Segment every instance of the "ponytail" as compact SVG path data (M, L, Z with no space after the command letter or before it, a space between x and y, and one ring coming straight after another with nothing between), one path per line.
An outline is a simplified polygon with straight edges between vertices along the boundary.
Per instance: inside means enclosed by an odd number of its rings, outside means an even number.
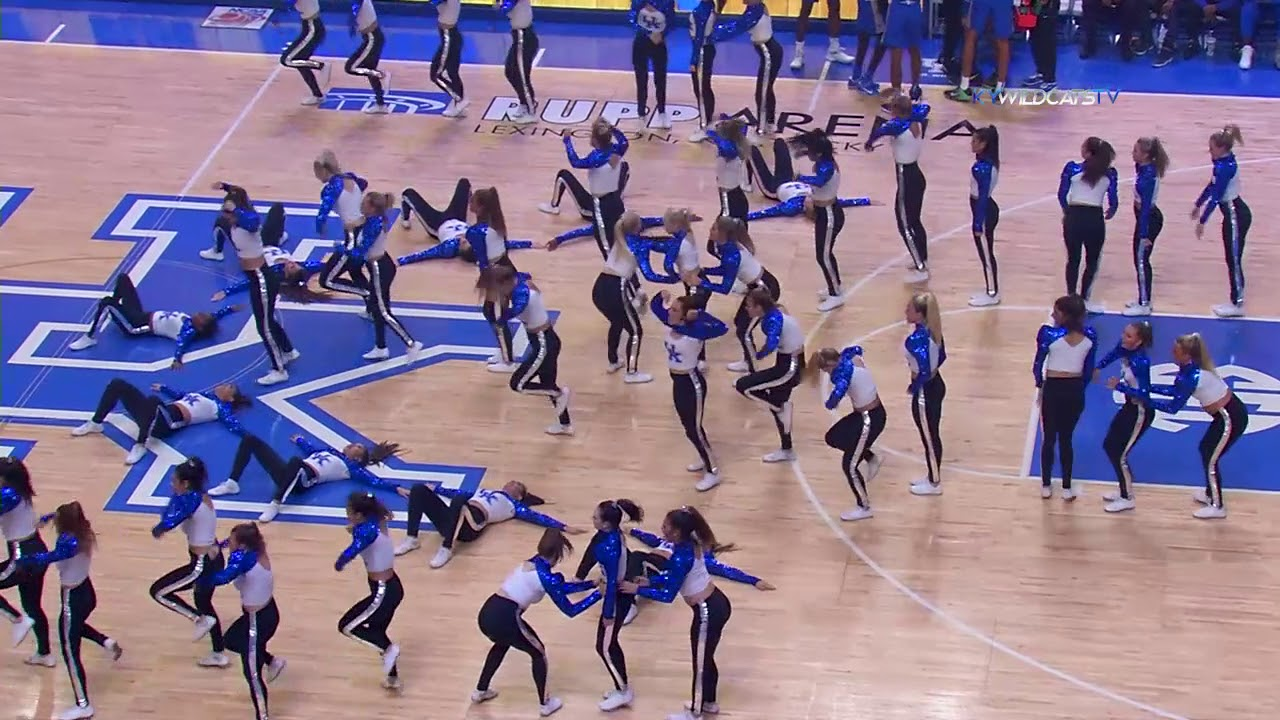
M670 208L663 214L663 221L664 229L668 232L688 232L691 228L692 223L690 211L686 208Z
M1228 124L1222 130L1211 135L1211 142L1217 146L1223 148L1229 152L1233 150L1235 144L1244 144L1242 133L1238 125Z
M838 362L841 356L841 352L831 347L826 347L814 352L803 370L808 381L812 384L817 384L825 366L831 365Z
M1216 368L1206 343L1198 332L1194 332L1177 337L1176 345L1190 356L1193 361L1197 363L1203 371L1215 372Z
M632 522L642 521L644 516L643 508L630 499L618 499L616 500L606 500L599 503L597 507L597 513L602 521L615 528L619 527L624 516Z
M331 150L326 149L313 162L313 170L317 178L323 182L327 182L329 178L342 173L341 167L335 153Z
M911 299L911 304L916 311L924 316L924 323L932 339L941 346L944 342L941 313L936 296L932 291L914 294Z
M1111 168L1115 158L1115 150L1108 142L1097 137L1088 137L1084 144L1087 156L1084 160L1083 180L1091 186L1095 185L1106 175L1107 171Z
M1138 145L1141 151L1146 154L1156 171L1157 177L1163 177L1168 169L1170 161L1166 151L1159 137L1143 137L1138 140Z
M572 553L573 545L560 529L547 528L538 542L537 551L538 556L548 561L553 565L559 562Z

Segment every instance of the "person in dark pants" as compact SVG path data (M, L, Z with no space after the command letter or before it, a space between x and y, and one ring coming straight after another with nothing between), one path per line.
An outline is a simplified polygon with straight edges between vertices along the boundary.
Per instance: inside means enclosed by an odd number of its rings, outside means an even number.
M28 664L54 668L57 662L51 652L48 618L42 607L42 599L46 567L20 568L21 558L49 551L40 535L38 518L32 504L35 494L28 469L21 460L10 457L0 457L0 531L3 535L8 557L0 563L0 590L17 589L21 607L21 613L6 599L0 595L0 616L11 622L12 644L16 648L30 633L34 636L36 651L24 661Z
M1163 67L1171 63L1175 58L1178 39L1182 36L1184 43L1183 57L1190 60L1197 52L1199 38L1207 26L1211 26L1217 21L1219 10L1228 10L1234 7L1235 0L1227 0L1221 3L1201 3L1196 0L1165 0L1159 7L1159 13L1165 20L1166 31L1158 53L1153 63L1153 67Z
M1030 30L1029 44L1036 72L1022 83L1023 87L1033 88L1048 91L1056 89L1056 72L1058 41L1057 19L1061 10L1061 0L1049 0L1034 4L1037 14L1035 27Z
M941 0L941 16L944 27L942 48L937 61L942 64L949 79L958 83L961 69L961 60L960 53L964 36L964 0Z
M1129 61L1136 55L1143 55L1150 50L1149 33L1149 21L1146 0L1083 0L1080 59L1088 59L1096 53L1098 36L1102 29L1098 26L1102 23L1114 20L1119 27L1119 39L1117 45L1124 60Z

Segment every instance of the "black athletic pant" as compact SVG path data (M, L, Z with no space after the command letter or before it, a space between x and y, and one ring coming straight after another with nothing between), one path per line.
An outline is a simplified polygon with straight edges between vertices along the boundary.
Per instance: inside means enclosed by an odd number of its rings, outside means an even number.
M834 254L834 244L845 223L844 209L837 204L827 206L814 205L814 229L815 251L817 262L823 274L829 296L839 296L841 283L838 262Z
M703 421L707 390L706 381L700 371L695 369L687 373L671 372L673 403L687 438L696 450L706 472L713 473L717 470L710 443L703 427Z
M250 691L256 714L256 720L268 720L268 698L267 685L262 675L263 668L275 661L267 647L279 626L280 616L276 603L273 598L263 609L255 611L245 610L227 631L226 639L227 649L241 656L242 670Z
M1245 279L1243 269L1243 255L1247 233L1251 227L1252 217L1250 207L1238 197L1222 208L1223 216L1222 235L1224 254L1229 274L1230 296L1233 305L1242 305L1245 300Z
M389 327L408 348L416 342L392 311L391 288L397 273L397 267L391 255L384 253L378 259L366 262L365 267L369 274L372 300L369 304L375 331L375 344L377 348L386 348L386 331Z
M1127 459L1130 451L1150 427L1155 417L1156 411L1139 402L1131 399L1125 402L1113 418L1103 442L1103 449L1115 469L1121 499L1131 499L1133 477Z
M24 614L32 620L32 632L36 646L36 655L49 655L51 650L48 619L42 607L44 579L47 567L42 565L34 568L20 567L17 559L46 552L48 548L38 533L25 539L7 542L8 558L0 564L0 591L17 587L22 613L18 612L8 601L0 596L0 613L12 622L18 621Z
M609 323L606 352L609 366L619 365L618 349L623 333L627 335L625 351L625 369L628 374L637 372L643 334L643 327L634 304L635 295L631 284L619 276L601 272L598 276L592 290L592 300L595 307Z
M766 43L753 45L759 58L755 93L757 121L756 133L763 133L766 127L772 128L776 123L776 98L774 87L783 62L783 51L776 39L772 37Z
M576 177L569 170L562 170L557 173L553 186L553 191L550 206L559 208L566 190L570 193L582 216L591 222L594 239L603 259L607 259L608 252L613 242L613 232L617 222L625 211L622 195L629 177L629 164L623 160L620 169L619 190L598 197L591 195Z
M1071 488L1074 457L1073 442L1074 430L1083 412L1085 400L1085 381L1081 378L1052 378L1045 378L1041 391L1041 418L1042 428L1041 465L1042 486L1050 487L1056 449L1062 472L1062 486L1064 490Z
M488 598L480 610L477 618L479 629L493 644L487 655L477 686L479 691L487 691L494 676L501 665L509 649L514 648L528 654L532 662L532 673L540 704L545 704L547 700L546 685L548 666L545 648L535 631L523 619L521 610L515 602L495 594Z
M162 438L170 436L175 430L171 422L172 414L163 410L165 403L161 398L153 395L147 395L123 379L115 378L109 382L100 399L92 419L94 423L102 424L106 417L118 404L123 405L126 414L134 421L138 428L136 443L143 444L151 437Z
M774 163L772 171L759 148L754 145L751 149L751 157L747 167L749 180L759 190L763 196L776 202L780 201L778 190L782 184L794 181L795 176L792 163L790 151L785 140L781 138L775 138L773 146Z
M110 319L124 334L134 336L151 334L151 315L143 306L134 283L126 273L121 273L116 278L112 294L99 300L92 320L86 335L95 337L105 317Z
M209 634L212 652L221 653L225 649L223 632L213 601L215 587L210 582L214 575L225 568L225 559L220 549L215 556L189 554L189 562L163 575L154 582L149 591L150 596L163 607L194 623L201 616L214 617L215 623ZM176 594L192 589L194 607Z
M943 454L943 445L940 430L943 403L947 388L940 374L936 374L926 382L920 390L913 393L912 402L912 417L918 431L924 452L928 471L928 481L935 486L941 483L941 465Z
M1152 206L1148 220L1147 243L1143 243L1144 238L1139 237L1140 226L1135 222L1133 241L1133 252L1135 271L1137 276L1138 292L1137 300L1139 304L1149 306L1152 302L1153 276L1153 268L1151 262L1155 242L1163 227L1163 215L1158 207ZM1135 205L1135 220L1139 214L1139 210Z
M696 53L691 76L696 103L699 113L699 127L704 130L713 126L715 121L715 98L712 83L716 53L716 45L706 41Z
M637 33L633 41L632 58L636 81L637 95L637 109L642 118L647 117L649 112L648 101L648 79L651 65L653 71L657 113L666 113L666 107L668 51L665 41L654 43L648 35Z
M504 364L510 364L515 362L513 345L514 341L514 333L509 322L499 321L508 306L505 302L501 305L487 300L481 306L482 314L490 326L498 343L500 360ZM508 256L504 254L495 264L505 265L515 269Z
M634 595L618 592L615 596L614 618L607 629L602 615L597 625L596 642L596 652L604 664L616 689L620 691L626 688L629 684L625 655L618 639L625 619L636 600Z
M61 587L62 606L58 621L61 653L68 672L71 687L78 707L90 706L85 672L80 653L82 638L105 648L108 637L86 622L96 607L96 595L91 579L87 578L75 588Z
M279 58L282 66L297 69L314 97L323 99L324 95L316 77L316 71L323 70L325 63L310 58L323 42L326 36L326 29L319 15L309 19L303 19L300 33L285 49Z
M1056 83L1056 70L1059 32L1057 22L1061 9L1061 0L1048 0L1040 7L1036 26L1030 30L1029 42L1036 72L1042 76L1045 82Z
M885 427L887 419L886 409L881 404L866 412L855 411L836 422L826 433L825 440L827 445L842 452L841 468L853 493L857 506L869 510L870 504L866 484L866 479L858 468L860 463L873 457L872 446Z
M480 537L486 526L486 519L482 511L469 503L470 496L461 495L453 497L448 505L430 488L423 484L415 484L410 491L408 510L407 536L418 538L423 515L427 517L443 539L443 547L451 549L455 542L471 542Z
M717 587L704 601L692 607L693 617L690 629L691 652L693 668L691 705L697 714L707 705L716 703L719 676L715 653L724 628L732 615L732 606L727 596Z
M259 236L264 246L275 247L280 247L284 237L286 217L285 209L282 203L277 202L271 205L263 219L260 230ZM230 239L232 223L226 214L220 214L214 224L214 251L222 253L225 245Z
M747 217L750 209L746 193L740 186L727 190L723 188L718 189L720 204L720 215L735 218L742 221L745 227L748 223ZM709 248L712 244L709 239Z
M789 403L791 392L802 380L804 365L803 356L796 354L787 354L779 352L775 354L776 362L773 367L744 375L735 381L735 389L745 397L764 404L771 413L779 436L781 450L792 450L792 408Z
M362 34L362 43L347 60L345 66L345 72L351 75L366 77L375 95L375 101L379 106L385 103L383 80L384 74L378 67L385 43L385 37L379 25L374 27L371 31Z
M274 370L285 371L285 355L292 352L294 348L287 334L277 319L275 304L279 293L280 277L278 273L268 272L265 265L255 270L245 272L249 282L248 295L258 331Z
M517 393L547 396L553 407L563 392L557 384L558 360L561 348L561 342L553 327L540 332L528 333L528 350L524 359L511 377L510 388ZM567 409L559 415L559 422L566 426L572 423Z
M430 80L452 98L455 103L462 102L465 97L463 84L459 72L464 41L463 36L456 26L452 27L438 26L440 43L431 61Z
M523 107L530 113L535 112L537 106L536 97L531 78L532 65L539 48L539 38L532 27L522 29L511 29L512 42L505 60L505 75Z
M943 25L943 40L939 60L950 69L953 64L958 71L961 58L961 52L964 35L964 0L942 0L941 7L941 14Z
M466 221L471 192L471 184L467 178L462 178L457 181L454 192L447 207L442 211L435 209L414 188L406 188L401 195L402 220L406 222L412 217L416 217L426 232L433 237L438 238L438 229L447 220Z
M895 214L898 230L907 248L916 271L927 271L928 257L928 237L921 218L927 181L918 163L896 164L897 188L895 200Z
M358 296L368 304L370 297L369 283L363 272L363 264L357 259L352 257L344 252L334 252L329 254L319 275L319 283L322 288L336 292ZM344 274L347 279L341 279Z
M1246 431L1248 424L1248 415L1246 407L1238 397L1233 395L1229 403L1215 414L1199 445L1199 450L1206 476L1206 493L1211 505L1220 508L1224 506L1224 499L1222 495L1222 478L1219 464L1222 457Z
M1092 286L1099 268L1106 234L1106 228L1102 208L1095 206L1069 205L1066 209L1063 222L1063 231L1067 254L1067 260L1065 272L1067 294L1072 295L1078 294L1087 302L1090 298ZM1082 281L1080 277L1080 266L1082 251L1085 264Z
M746 309L746 297L745 294L734 317L735 334L739 340L749 372L755 372L756 354L758 350L755 345L752 330L757 323L749 314ZM776 302L780 296L780 285L774 276L766 269L757 283L752 285L750 289L762 286L767 288Z
M312 487L314 483L313 471L303 462L303 458L295 456L286 461L258 436L247 433L242 436L235 455L229 479L239 482L250 461L256 459L271 479L276 489L272 496L275 501L282 502L291 494L304 492Z
M994 246L994 234L999 221L1000 209L994 198L988 196L984 214L982 231L973 233L975 245L983 270L986 295L993 297L999 295L998 266ZM976 219L978 213L977 198L970 196L971 212Z
M383 581L368 580L370 593L355 604L341 617L338 623L339 632L345 636L368 645L384 654L392 643L388 636L387 631L394 618L396 610L404 598L404 588L397 575L393 575L389 580ZM393 666L388 677L398 677L398 668Z

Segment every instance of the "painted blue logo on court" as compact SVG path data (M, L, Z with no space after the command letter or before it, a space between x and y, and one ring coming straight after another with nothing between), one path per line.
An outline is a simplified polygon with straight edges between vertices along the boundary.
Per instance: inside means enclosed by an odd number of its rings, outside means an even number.
M476 488L484 468L429 463L450 458L450 449L432 446L429 437L395 437L399 413L433 413L432 391L404 376L432 373L443 363L484 360L495 352L493 336L477 307L397 302L397 314L413 335L428 344L421 358L410 367L402 357L379 363L364 362L359 355L373 345L371 325L359 316L363 304L341 300L310 305L280 303L281 319L303 356L291 366L288 384L261 389L253 380L269 368L248 308L224 318L214 339L193 345L181 370L169 370L172 342L157 338L125 338L111 325L101 333L99 345L81 352L68 351L68 343L85 331L93 309L115 278L103 286L0 281L0 338L6 375L0 391L0 418L16 423L74 426L89 418L107 381L118 376L144 390L157 381L182 391L198 391L232 381L254 398L254 406L238 414L243 425L287 459L294 451L289 438L298 433L337 448L349 442L394 441L410 449L409 461L393 460L373 470L381 477L402 482L440 482L449 487ZM215 308L211 295L242 276L233 256L218 264L199 259L197 252L208 246L221 200L126 195L93 239L133 243L117 271L128 271L147 309L193 312ZM121 473L122 481L106 506L110 510L155 513L168 499L167 470L189 454L205 458L214 484L227 476L239 440L216 422L183 430L157 445L155 453L131 468L120 464L137 428L122 414L108 417L107 434L115 446L95 436L71 440L102 459L93 464L93 475ZM377 398L397 397L397 402L381 408L361 403L363 418L384 420L387 436L369 438L332 415L317 402L343 391L354 391L376 382L398 383L392 391L383 390ZM332 221L328 239L314 233L315 204L286 205L288 239L284 246L299 259L317 259L329 251L340 228ZM280 518L306 522L341 522L349 483L322 485L286 506ZM241 480L242 494L217 501L224 516L255 517L270 498L274 486L255 463ZM404 501L390 492L382 495L392 509L404 509ZM418 427L433 425L432 417L419 417ZM518 353L526 345L522 331L517 337ZM417 395L421 403L403 403Z
M31 188L5 186L0 186L0 225L5 224L12 216L31 193Z
M33 441L20 439L0 438L0 457L9 457L21 460L28 456L37 443Z
M1251 320L1223 320L1177 316L1151 317L1156 340L1151 353L1153 362L1152 383L1171 386L1176 369L1169 350L1177 335L1199 331L1213 354L1218 372L1249 409L1249 428L1221 464L1225 487L1280 492L1280 480L1272 470L1273 447L1280 436L1280 334L1280 323ZM1205 481L1197 444L1211 419L1193 398L1178 414L1159 413L1152 426L1129 455L1130 466L1138 483L1200 487ZM1075 433L1074 477L1086 480L1115 480L1115 471L1101 448L1109 425L1123 397L1107 389L1104 383L1092 383L1086 393L1086 408ZM1108 314L1094 319L1100 342L1099 357L1115 345L1129 319ZM1042 435L1037 427L1029 474L1038 477ZM1118 363L1103 371L1102 380L1121 374Z
M384 94L384 100L389 106L392 114L440 115L451 101L450 95L440 92L408 91L395 91ZM370 89L342 88L335 88L329 90L319 105L318 109L354 112L360 112L375 103L375 95Z

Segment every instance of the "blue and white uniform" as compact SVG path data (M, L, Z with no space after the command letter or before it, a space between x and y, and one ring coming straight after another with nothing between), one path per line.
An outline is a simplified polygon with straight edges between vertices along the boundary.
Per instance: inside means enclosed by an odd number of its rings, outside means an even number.
M706 291L728 295L739 282L748 291L765 287L775 300L780 296L780 285L774 276L757 260L749 249L735 242L730 241L715 248L720 260L720 266L703 269L700 287ZM746 309L747 300L745 294L734 317L735 332L743 352L743 361L730 364L730 369L737 372L755 372L757 347L751 332L758 322L751 318Z
M479 257L468 241L466 248L462 247L468 228L464 222L451 220L440 226L440 242L434 246L397 258L397 264L402 266L428 260L460 258L467 262L480 264ZM501 245L504 249L503 255L512 250L533 248L532 240L503 240ZM488 251L488 243L486 243L486 254Z
M718 469L710 443L703 427L703 421L707 391L707 384L700 368L706 341L728 334L728 328L724 323L704 310L699 311L694 319L680 324L672 324L661 297L655 296L651 301L651 310L655 318L668 327L664 342L672 384L673 402L686 436L699 456L699 462L688 466L691 471L705 473L697 488L702 491L708 490L718 484Z
M1199 224L1206 224L1215 209L1221 210L1223 218L1222 229L1223 246L1229 274L1230 298L1229 307L1216 307L1215 312L1221 316L1237 316L1241 314L1245 299L1245 280L1243 270L1243 254L1247 234L1252 222L1251 210L1240 195L1240 185L1238 164L1233 152L1213 160L1213 176L1197 199L1195 207L1200 211Z
M970 203L972 218L972 231L976 248L983 270L985 295L972 298L969 304L977 306L992 305L999 301L998 266L994 249L994 233L999 222L1000 208L993 196L999 180L999 169L993 159L985 155L978 155L970 170Z
M510 22L512 43L505 58L505 76L518 98L520 106L510 117L511 121L520 124L527 124L537 122L535 113L537 106L536 97L531 78L532 67L540 47L539 39L533 28L532 0L499 0L498 9Z
M210 588L233 583L240 595L242 614L228 629L226 635L227 649L241 656L242 670L249 688L257 720L269 720L267 684L281 673L286 665L284 660L271 654L266 647L280 625L280 613L274 598L274 576L272 570L262 563L263 558L252 549L240 548L232 551L225 569L215 574L203 584Z
M264 248L263 258L267 265L266 272L276 274L281 284L305 285L310 278L326 268L326 262L317 260L296 261L290 253L278 247L268 246ZM225 286L221 291L226 296L248 291L251 283L246 279ZM288 276L288 267L290 263L295 264L299 270L292 278Z
M1102 446L1115 469L1119 490L1117 498L1127 502L1107 507L1113 512L1132 508L1133 476L1127 460L1129 453L1154 421L1155 411L1147 406L1151 383L1150 376L1151 362L1145 348L1141 346L1131 351L1119 343L1098 361L1096 370L1101 371L1119 359L1122 367L1121 380L1125 385L1138 391L1134 397L1126 397L1111 423Z
M774 85L782 65L783 53L781 46L774 36L771 17L763 1L746 5L741 16L716 26L709 39L715 43L722 43L744 34L748 34L759 59L755 96L757 125L756 130L757 135L772 133L776 125L776 100Z
M1136 305L1126 311L1127 315L1149 314L1152 303L1153 270L1150 259L1154 249L1154 243L1163 228L1163 215L1157 204L1161 180L1156 167L1153 163L1135 164L1135 191L1134 200L1135 226L1133 240L1133 255L1138 289Z
M637 111L642 121L647 117L649 110L647 94L649 73L652 66L654 77L657 116L654 125L661 129L670 128L670 122L666 117L666 94L667 68L669 60L665 38L672 28L676 13L675 0L632 0L627 22L635 29L632 51L632 58L636 77L637 99Z
M158 578L150 587L149 594L159 605L194 624L200 633L208 633L211 643L212 654L199 662L203 666L224 666L228 663L223 653L225 648L223 631L212 601L214 589L212 578L225 567L225 559L216 537L217 515L212 502L206 502L202 491L189 491L171 496L151 534L156 539L175 529L180 529L185 537L189 557L187 563L172 570ZM177 593L193 590L193 601L189 603Z
M378 651L382 658L383 670L388 680L383 684L389 688L399 686L396 661L401 650L388 637L387 630L404 595L403 585L394 570L394 546L382 518L364 520L351 528L352 541L336 559L334 569L339 572L358 557L363 561L368 575L369 594L355 604L340 618L338 626L341 633ZM381 576L391 573L389 577L375 579L374 575Z
M872 515L866 483L878 470L879 462L872 450L874 443L883 430L887 421L887 413L879 397L876 383L870 371L856 360L864 354L860 345L842 349L836 365L830 372L832 388L824 406L833 412L847 396L854 410L830 427L825 436L827 445L842 452L841 468L854 495L858 509L841 515L843 520L852 521L864 519ZM865 460L867 470L862 469Z
M443 91L450 96L451 102L443 114L447 117L457 117L462 115L467 103L465 98L464 87L459 73L464 39L458 27L462 0L429 0L437 11L437 27L440 38L440 42L431 60L430 79Z
M912 486L936 491L940 492L943 445L940 430L942 407L946 394L946 385L939 372L947 357L943 338L934 338L926 324L916 324L904 342L905 355L911 378L908 391L912 399L912 416L922 443L928 472L927 479Z
M288 5L299 14L301 22L300 34L285 48L280 57L281 65L298 70L311 94L302 104L306 105L317 105L323 100L328 79L325 63L311 58L326 38L326 30L321 17L320 0L288 0ZM324 81L323 85L317 77L318 72L322 73Z
M895 216L899 232L907 248L916 274L928 274L928 237L921 218L927 181L919 165L919 159L925 142L924 127L930 112L930 105L922 103L915 103L908 117L895 117L874 128L864 147L870 151L877 140L888 137L895 164L897 190L895 200Z
M583 556L576 573L576 578L584 578L595 564L601 568L605 585L601 592L602 606L596 642L596 651L604 664L616 692L621 695L613 702L622 702L629 686L625 657L619 641L619 633L635 604L635 595L621 592L620 583L631 578L629 555L623 531L616 527L610 530L600 530L596 532Z
M1059 202L1064 211L1063 230L1067 251L1066 279L1068 296L1078 294L1088 302L1091 297L1092 286L1099 266L1106 233L1105 221L1115 216L1118 205L1118 177L1114 168L1109 168L1092 184L1085 177L1085 166L1082 162L1071 161L1066 164L1061 175L1058 191ZM1085 264L1083 278L1079 277L1082 252ZM1104 216L1103 209L1104 197L1107 208Z
M827 297L842 303L839 268L834 252L834 243L844 225L845 219L842 205L836 200L841 178L839 168L834 158L829 156L816 159L812 175L799 175L796 180L812 187L810 195L814 211L815 231L814 239L816 256L827 287Z
M390 112L390 107L385 100L385 84L390 74L377 68L385 45L385 37L379 23L373 0L352 0L350 22L353 33L361 35L361 43L345 63L345 70L348 74L366 78L375 96L374 103L365 107L364 112L372 114L384 114Z
M35 638L37 656L49 657L52 662L48 619L41 606L45 572L43 568L19 574L21 558L45 552L49 549L40 536L37 523L38 519L32 502L7 485L0 485L0 532L6 544L6 559L0 562L0 581L5 588L18 587L21 612L4 598L0 596L0 614L16 627L20 625L28 628Z
M602 257L606 257L613 242L614 227L625 210L622 194L629 176L629 167L623 159L629 148L629 140L616 127L612 131L612 143L606 148L594 148L584 158L578 155L569 136L564 137L565 150L570 167L586 171L586 187L568 170L560 170L555 177L551 201L539 209L552 213L558 213L565 191L569 191L582 215L591 220L594 238ZM551 241L556 246L569 237L560 236Z
M354 480L371 489L394 490L394 485L378 477L368 470L365 463L352 459L340 450L315 443L299 435L291 439L299 453L285 460L264 441L256 435L246 433L242 438L234 458L228 482L211 490L210 494L217 496L238 492L240 482L251 460L257 460L272 482L274 488L271 503L259 518L259 522L270 522L278 515L281 506L292 496L302 494L321 484Z
M711 127L715 112L715 99L712 87L716 46L713 36L718 18L715 0L700 0L689 15L689 27L691 39L692 53L689 65L696 103L699 113L699 129L691 135L690 141L699 142L705 139L705 130Z
M557 385L558 365L561 343L546 308L540 291L532 285L528 274L518 272L515 286L508 301L509 305L497 320L504 325L512 320L518 320L524 325L528 339L528 349L524 359L512 375L510 382L511 389L517 393L546 396L552 404L559 423L546 429L549 434L573 434L569 410L570 391Z
M184 393L163 385L153 386L157 395L149 396L123 379L117 378L108 383L90 420L72 430L72 436L76 437L102 432L105 419L118 405L122 405L126 414L138 427L135 444L124 462L129 465L135 464L145 457L148 441L153 438L163 440L183 428L218 421L234 434L241 435L245 432L235 416L235 405L219 398L214 392Z
M1091 326L1082 328L1082 338L1074 345L1067 340L1071 332L1068 328L1052 325L1043 325L1036 337L1037 349L1032 369L1039 392L1042 428L1041 464L1042 496L1048 498L1051 494L1051 480L1055 457L1055 447L1062 466L1062 487L1064 500L1072 500L1076 496L1071 486L1074 454L1073 445L1073 434L1084 407L1086 385L1095 369L1095 359L1098 343L1097 334Z
M754 360L758 361L776 353L775 366L751 372L735 381L735 389L744 397L758 402L771 413L780 439L780 449L763 457L765 462L784 462L794 458L791 435L793 407L790 398L792 390L801 382L804 368L804 333L797 320L775 306L756 322L765 335L765 345L755 355Z
M639 528L630 528L629 535L655 551L646 554L641 566L648 576L661 572L666 566L675 548L674 544ZM723 578L730 581L755 586L761 579L735 567L723 563L716 558L712 549L706 549L703 556L704 563L710 575Z
M746 221L749 210L749 204L746 196L745 187L749 181L745 161L737 144L721 135L714 129L707 129L706 138L712 142L716 149L716 181L718 190L721 216L733 217Z

